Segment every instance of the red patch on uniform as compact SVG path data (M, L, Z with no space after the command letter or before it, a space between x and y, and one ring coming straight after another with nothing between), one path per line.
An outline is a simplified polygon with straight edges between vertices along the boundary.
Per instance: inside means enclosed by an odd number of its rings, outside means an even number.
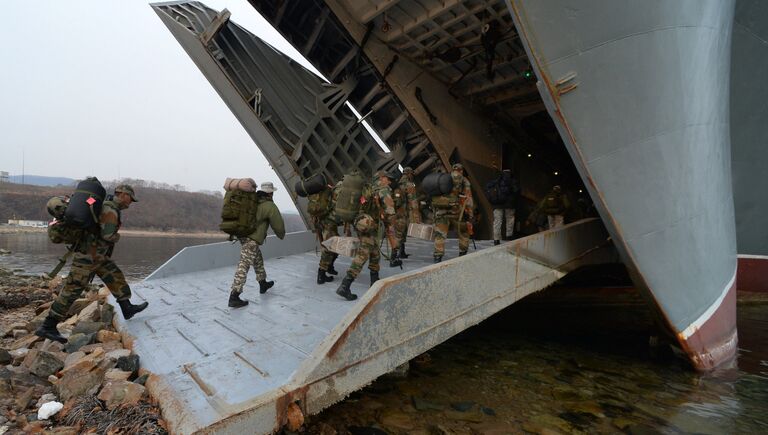
M361 205L366 203L367 201L365 197L363 196L361 196L360 199L360 203Z
M89 197L86 201L87 204L92 205L97 201L94 199L95 198Z

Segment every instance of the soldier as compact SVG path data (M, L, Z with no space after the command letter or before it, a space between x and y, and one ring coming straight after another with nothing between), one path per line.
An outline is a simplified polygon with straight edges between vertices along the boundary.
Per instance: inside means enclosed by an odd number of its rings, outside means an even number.
M314 211L312 205L316 204L315 208L319 209L324 208L313 215L316 230L321 236L322 240L327 240L331 237L338 236L338 225L334 211L336 198L338 193L337 189L330 185L326 185L324 190L308 197L310 204L310 212ZM338 255L321 244L322 252L318 271L317 284L322 284L333 281L333 277L326 274L335 275L339 274L334 267L334 263Z
M263 244L266 238L268 228L271 227L277 237L283 239L285 235L285 226L281 215L273 200L273 193L277 190L270 181L261 184L257 195L259 202L256 211L256 228L249 236L239 239L242 246L240 259L234 278L228 303L229 307L236 308L246 306L249 302L240 298L249 268L253 265L259 285L260 294L264 294L274 285L274 281L267 281L262 255L259 246Z
M348 300L355 300L358 296L350 292L350 287L361 271L367 260L370 271L370 277L371 285L379 279L380 263L379 245L377 241L377 233L383 219L388 238L393 246L393 257L390 262L390 267L397 267L403 263L394 255L397 246L394 240L395 212L394 202L390 186L390 175L384 171L379 171L375 174L373 183L368 194L363 194L360 210L354 222L354 226L360 243L356 255L336 293Z
M551 191L547 194L530 215L526 222L529 225L541 211L542 212L547 215L548 229L562 227L564 223L564 215L570 207L570 203L567 197L561 192L561 188L559 185L555 185Z
M513 238L515 219L515 208L516 196L519 189L517 184L517 180L513 177L510 169L504 169L500 175L495 179L487 183L485 191L486 196L493 206L493 233L494 245L499 245L502 238L502 228L506 222L505 234L508 239Z
M81 242L76 245L72 264L63 289L53 303L45 320L35 333L38 336L63 343L68 341L57 331L57 324L65 319L73 302L79 298L93 276L98 275L117 301L126 320L147 308L147 301L137 306L130 303L131 291L123 273L110 257L120 237L119 231L121 224L121 211L128 208L132 202L137 202L133 187L124 183L115 188L114 195L107 198L102 207L98 230L86 234Z
M473 213L474 207L470 183L463 174L463 165L457 163L452 166L451 176L453 189L449 194L432 197L432 202L434 217L435 232L434 257L435 264L441 262L445 252L445 240L451 227L456 229L459 239L459 256L466 255L469 245L469 226L473 220Z
M421 216L414 178L413 169L406 166L403 170L403 174L398 183L398 188L395 192L395 202L397 206L397 229L399 237L399 258L408 258L408 254L405 251L405 245L409 223L421 223ZM398 205L398 193L401 197Z

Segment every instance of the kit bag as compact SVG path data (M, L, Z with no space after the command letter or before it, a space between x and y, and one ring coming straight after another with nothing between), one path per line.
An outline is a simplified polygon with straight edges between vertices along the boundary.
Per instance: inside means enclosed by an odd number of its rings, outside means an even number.
M340 222L347 223L353 223L359 211L361 203L360 199L365 185L365 180L357 171L344 176L340 188L338 188L338 194L335 206L335 213Z

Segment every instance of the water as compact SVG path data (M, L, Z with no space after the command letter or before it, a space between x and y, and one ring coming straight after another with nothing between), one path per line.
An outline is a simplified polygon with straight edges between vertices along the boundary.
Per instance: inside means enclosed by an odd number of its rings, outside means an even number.
M678 358L662 350L649 349L646 334L624 332L604 333L617 325L596 323L596 330L583 329L567 335L568 325L553 333L552 324L559 319L546 304L517 304L414 360L406 377L386 376L340 403L307 420L310 433L322 433L326 426L351 434L402 433L416 434L589 433L673 434L684 433L719 434L768 433L768 305L741 302L738 311L740 346L738 359L732 366L704 375L693 372ZM132 280L141 279L185 246L217 242L211 238L123 236L115 252L115 260ZM0 234L0 248L11 250L13 255L0 256L0 267L21 268L30 273L49 272L64 248L49 244L44 234ZM634 318L637 314L627 307L624 317Z

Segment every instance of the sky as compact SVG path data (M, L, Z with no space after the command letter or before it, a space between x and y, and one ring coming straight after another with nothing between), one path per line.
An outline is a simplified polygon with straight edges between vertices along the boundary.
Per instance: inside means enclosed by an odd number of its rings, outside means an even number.
M295 206L273 170L241 125L151 8L148 2L133 0L0 0L3 7L3 24L0 29L2 67L0 73L0 170L15 175L27 174L80 179L91 174L106 181L126 177L183 185L190 191L221 190L225 177L252 177L258 182L271 181L279 188L274 200L284 212L295 211ZM311 69L310 65L244 0L204 0L205 4L217 10L227 8L232 14L231 19Z

